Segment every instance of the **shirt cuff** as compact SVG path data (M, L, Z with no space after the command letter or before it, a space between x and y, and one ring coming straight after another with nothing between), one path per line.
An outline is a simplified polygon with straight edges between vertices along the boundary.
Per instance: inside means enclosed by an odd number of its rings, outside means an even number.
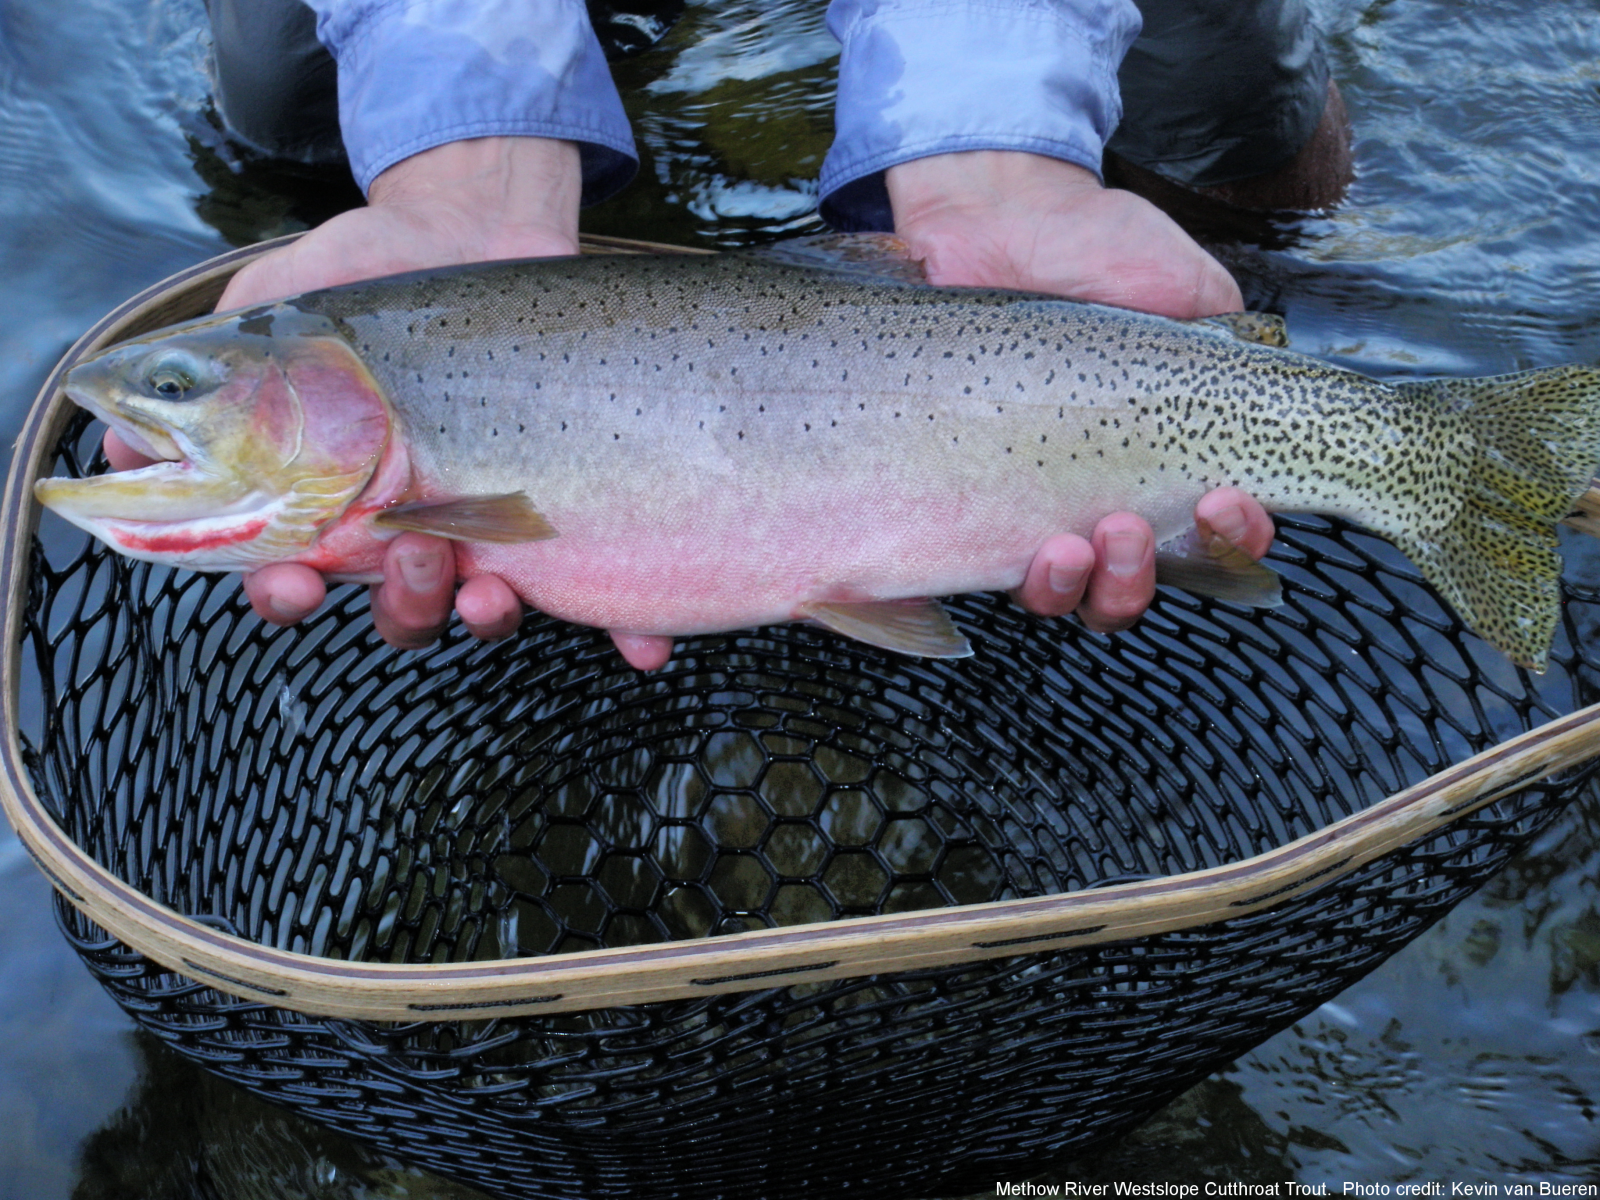
M1116 70L1140 29L1138 10L1128 0L832 0L827 25L842 45L836 113L836 138L824 162L820 182L822 217L835 227L849 232L894 227L882 173L891 165L935 154L985 149L1026 151L1071 162L1100 174L1102 148L1122 115Z
M577 142L583 171L582 204L597 203L624 187L637 169L637 155L622 104L581 0L307 0L318 12L318 36L337 61L341 129L354 176L364 192L380 172L408 157L447 142L490 136L533 136Z

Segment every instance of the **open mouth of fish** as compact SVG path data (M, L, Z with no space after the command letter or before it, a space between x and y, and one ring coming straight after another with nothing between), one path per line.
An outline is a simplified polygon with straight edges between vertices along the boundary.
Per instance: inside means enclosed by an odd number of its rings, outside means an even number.
M144 466L77 479L55 477L38 481L35 491L40 500L70 521L136 556L203 554L256 537L266 528L282 501L215 469L206 454L183 433L150 415L110 408L90 391L67 384L67 396L102 420L129 449L153 461Z
M90 392L69 383L64 387L67 397L105 423L125 446L153 462L144 466L111 473L101 477L125 486L136 486L160 502L160 515L143 518L132 513L124 514L128 520L170 522L222 515L234 515L243 509L233 508L218 512L216 491L205 492L204 505L189 513L174 505L181 495L165 485L170 481L188 485L180 490L186 493L196 484L209 479L216 488L224 485L224 479L207 469L208 457L181 431L150 415L109 408ZM239 498L247 501L249 492Z

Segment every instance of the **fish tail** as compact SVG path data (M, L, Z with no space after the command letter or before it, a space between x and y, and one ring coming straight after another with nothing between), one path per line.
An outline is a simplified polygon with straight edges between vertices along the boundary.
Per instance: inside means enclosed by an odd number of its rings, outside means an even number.
M1465 478L1465 496L1456 514L1442 528L1401 534L1394 540L1473 630L1522 666L1543 672L1560 616L1560 561L1555 528L1578 508L1600 468L1600 370L1570 366L1479 379L1441 380L1397 385L1413 399L1439 407L1466 424L1464 441L1476 447Z

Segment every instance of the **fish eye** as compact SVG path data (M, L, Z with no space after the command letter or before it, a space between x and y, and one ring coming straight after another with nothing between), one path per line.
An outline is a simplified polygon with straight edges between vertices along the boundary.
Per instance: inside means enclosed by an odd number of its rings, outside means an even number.
M181 372L170 368L161 368L150 376L149 382L151 389L164 399L174 400L179 399L193 386L193 381Z
M196 386L198 373L193 364L181 358L169 354L156 361L146 374L145 383L152 393L163 400L174 401L180 400Z

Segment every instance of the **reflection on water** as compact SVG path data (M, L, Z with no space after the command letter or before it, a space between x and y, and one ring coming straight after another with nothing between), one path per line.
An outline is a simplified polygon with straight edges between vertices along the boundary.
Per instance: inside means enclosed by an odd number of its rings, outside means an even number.
M140 1080L127 1103L83 1143L72 1200L378 1200L482 1200L481 1193L436 1177L297 1119L164 1050L157 1039L142 1033L128 1035L143 1064Z
M654 50L615 65L614 73L629 113L642 161L638 179L620 196L585 215L584 225L593 232L726 247L823 230L815 215L815 179L831 139L834 74L838 47L823 27L824 6L812 0L782 0L761 4L748 2L691 4L668 38Z
M1356 132L1357 180L1341 210L1218 249L1254 305L1287 313L1295 347L1386 376L1486 373L1600 357L1600 144L1600 14L1564 2L1373 3L1327 0L1317 5ZM1592 1179L1600 1168L1600 810L1580 807L1484 891L1360 985L1190 1093L1071 1174L1086 1180L1168 1179L1267 1182ZM0 369L12 431L51 360L104 309L165 274L225 247L312 224L352 200L348 180L247 161L218 138L208 115L200 0L88 0L67 14L47 0L0 0L0 272L12 301L0 338ZM246 1099L142 1039L132 1088L125 1023L71 959L9 834L0 835L0 887L9 917L0 957L7 1037L0 1040L0 1195L29 1197L459 1197L467 1194ZM659 879L636 853L599 867L608 906L589 894L555 895L530 849L565 828L564 859L587 852L561 805L588 807L595 795L554 796L540 815L509 809L499 873L508 893L549 902L508 901L492 933L507 950L552 949L554 905L568 934L643 909L650 890L669 937L733 927L760 892L786 920L811 920L871 903L895 875L926 876L937 834L841 785L826 794L801 764L764 762L750 734L721 747L711 777L663 762L646 781L654 815L618 807L606 816L607 845L648 837ZM584 218L592 231L706 245L741 245L816 228L813 181L829 140L834 49L815 0L703 0L660 45L616 67L645 162L633 187ZM974 845L943 886L982 899L1001 885L992 862ZM888 901L911 909L934 899L913 890ZM782 869L772 875L741 848L759 848ZM847 785L849 763L829 763L828 779ZM376 945L393 931L377 923L366 935ZM826 859L816 829L840 849Z

